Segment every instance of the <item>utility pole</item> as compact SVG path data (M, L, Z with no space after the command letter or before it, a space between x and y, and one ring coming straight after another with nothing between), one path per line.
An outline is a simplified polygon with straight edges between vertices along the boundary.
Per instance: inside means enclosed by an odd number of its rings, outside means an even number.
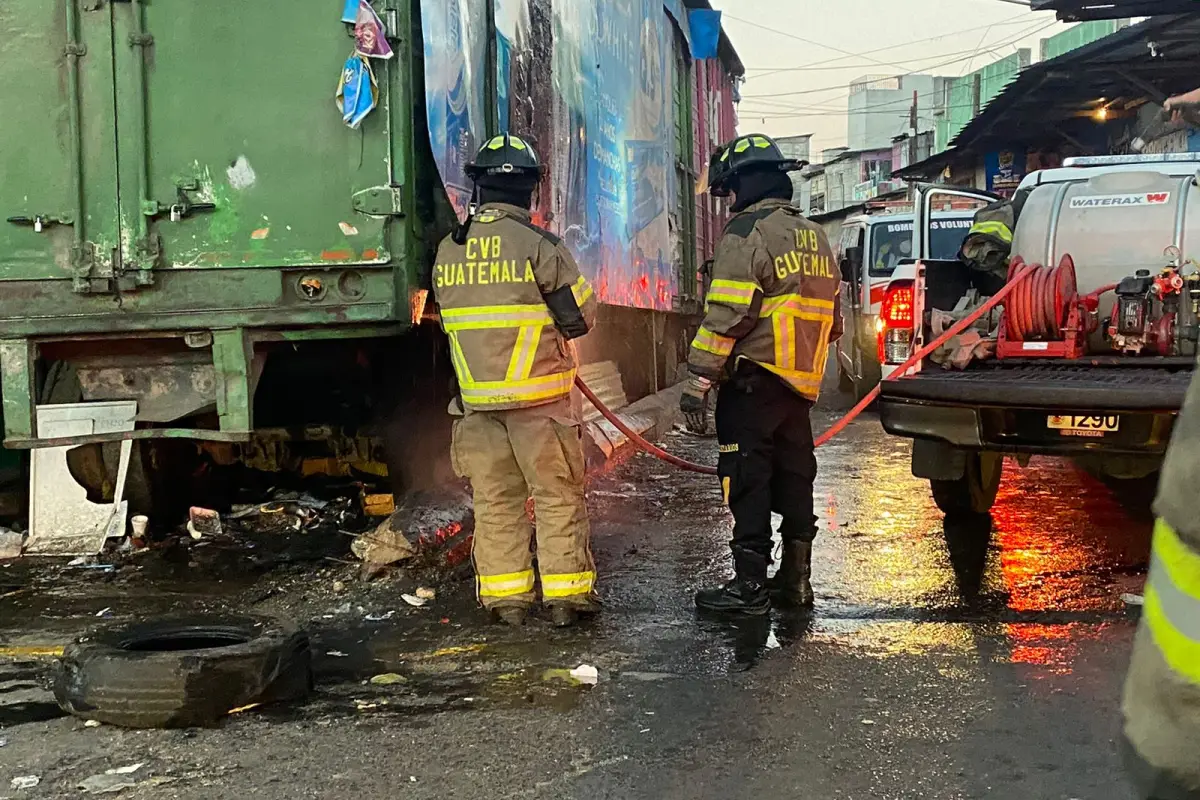
M909 144L909 152L908 165L916 164L917 159L917 141L919 133L919 99L918 92L914 89L912 104L910 111L910 118L911 138Z

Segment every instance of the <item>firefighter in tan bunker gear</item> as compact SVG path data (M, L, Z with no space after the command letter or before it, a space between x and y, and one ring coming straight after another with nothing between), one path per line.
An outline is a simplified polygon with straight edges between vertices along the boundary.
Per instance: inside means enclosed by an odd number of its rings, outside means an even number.
M544 170L530 144L506 133L487 142L467 171L476 184L478 208L439 248L433 274L434 291L449 344L461 397L451 412L463 414L454 424L452 455L456 471L472 482L476 521L473 552L479 600L503 623L521 625L535 598L535 575L526 502L532 496L536 521L536 553L542 596L557 626L571 626L580 614L595 611L595 567L589 547L589 526L584 496L584 463L579 422L573 417L569 398L578 365L572 340L587 334L595 320L595 294L563 242L531 221L532 197Z
M1174 430L1161 474L1154 510L1158 518L1153 537L1150 570L1144 593L1144 606L1123 694L1125 760L1141 796L1150 800L1200 800L1200 521L1196 514L1193 494L1200 479L1200 380L1193 379ZM1168 99L1163 107L1173 111L1200 102L1200 88L1190 93Z
M773 599L792 606L812 606L811 547L817 531L813 493L817 465L809 413L819 394L830 341L840 336L842 322L838 300L841 277L825 232L791 205L793 190L787 172L801 168L802 163L785 158L776 143L762 134L738 138L712 156L709 171L710 192L717 196L736 195L731 219L717 248L703 323L691 346L688 362L692 377L680 403L684 413L694 417L705 413L710 388L720 382L715 419L719 446L718 469L725 498L734 518L732 548L736 577L723 586L698 592L695 603L703 610L749 614L767 614ZM783 561L774 579L769 582L767 572L771 560L773 512L782 516Z

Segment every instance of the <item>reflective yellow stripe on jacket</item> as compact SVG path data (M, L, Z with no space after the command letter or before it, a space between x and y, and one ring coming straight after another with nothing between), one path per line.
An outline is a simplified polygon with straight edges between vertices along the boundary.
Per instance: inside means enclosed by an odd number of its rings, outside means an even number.
M501 406L550 400L570 393L575 375L574 370L531 379L544 328L555 324L545 305L500 305L456 308L442 310L442 320L451 342L451 352L458 376L463 402L473 406ZM498 329L518 329L517 336L504 381L477 381L472 376L458 337L463 331L493 330ZM586 299L592 289L582 277L572 289Z
M1193 552L1169 525L1159 519L1154 534L1151 567L1145 591L1144 616L1152 637L1171 669L1191 682L1200 685L1200 553Z
M751 306L755 293L762 290L756 283L721 279L715 279L711 283L706 299L706 304L718 302L734 306Z
M594 296L594 289L585 277L581 276L572 287L572 293L577 306L582 309L585 302Z
M464 402L473 406L498 406L521 402L544 401L569 394L574 382L576 370L572 369L558 374L518 381L473 381L468 384L460 378L460 389Z
M554 322L545 305L509 305L507 306L487 306L446 309L441 312L444 327L449 332L455 331L506 328L517 328L527 325L549 326Z
M763 303L763 316L771 320L775 344L775 364L762 364L769 370L783 378L795 389L803 394L813 396L819 394L828 354L828 348L817 348L812 364L797 364L797 354L796 329L797 323L814 323L819 326L819 341L827 341L834 323L834 302L792 294L769 298Z
M731 353L736 343L736 339L718 335L701 326L691 346L699 350L727 358Z
M989 235L994 236L1006 244L1011 244L1013 241L1013 232L1006 224L996 221L986 221L974 224L970 230L968 235Z

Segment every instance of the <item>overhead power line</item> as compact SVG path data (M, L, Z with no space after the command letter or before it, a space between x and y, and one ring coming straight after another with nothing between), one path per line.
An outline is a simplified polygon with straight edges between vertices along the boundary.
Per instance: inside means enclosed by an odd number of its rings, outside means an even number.
M935 41L952 36L1016 24L1029 24L1029 14L1021 14L1014 17L989 24L945 33L923 39L911 41L870 50L858 54L854 57L868 56ZM764 77L768 75L784 72L803 71L816 68L835 69L854 69L857 65L836 66L828 66L835 62L844 61L852 56L843 56L837 58L829 59L798 66L777 68L766 67L758 68L748 67L746 72L762 72L764 75L756 75L751 77Z
M792 33L774 28L746 19L731 15L727 13L723 13L723 19L733 20L749 26L764 30L807 44L840 53L849 57L859 57L881 66L888 66L883 62L878 61L862 54L858 54L827 44L802 37Z
M836 85L812 89L767 94L743 95L743 100L760 99L771 99L816 94L825 92L843 90L847 88L845 84ZM1027 29L1004 41L990 45L989 48L994 49L1011 45L1056 25L1058 21L1052 21L1032 29ZM937 69L970 60L970 57L956 57L946 61L922 67L921 71ZM907 72L902 74L888 77L905 77L915 74L914 72Z

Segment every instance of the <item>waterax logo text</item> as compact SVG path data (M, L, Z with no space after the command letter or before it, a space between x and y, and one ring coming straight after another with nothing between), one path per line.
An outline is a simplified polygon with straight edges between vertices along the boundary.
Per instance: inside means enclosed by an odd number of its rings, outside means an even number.
M1160 193L1147 193L1081 197L1071 198L1070 209L1110 208L1121 207L1163 205L1169 203L1171 192L1162 192Z

